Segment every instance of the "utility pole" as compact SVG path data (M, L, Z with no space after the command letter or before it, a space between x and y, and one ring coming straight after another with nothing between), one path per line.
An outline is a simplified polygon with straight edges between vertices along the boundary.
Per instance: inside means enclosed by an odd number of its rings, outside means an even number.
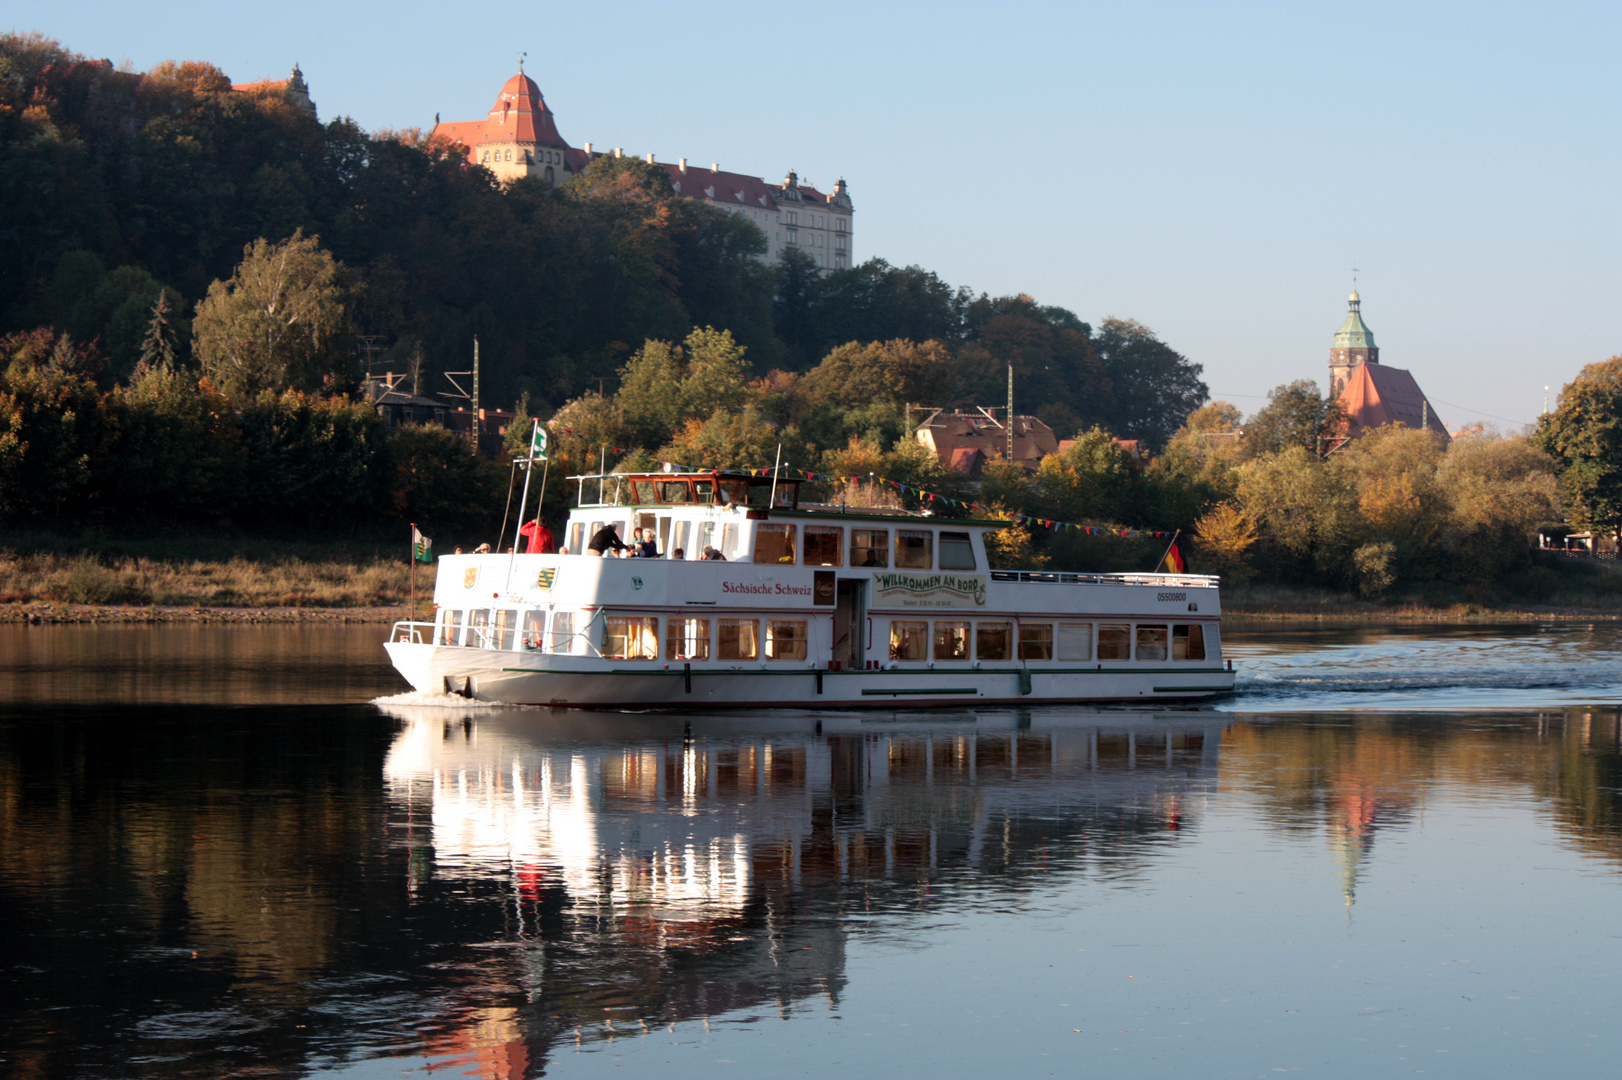
M478 442L478 437L482 432L482 423L480 411L480 357L478 337L475 333L473 341L473 365L471 405L475 447Z
M1007 410L1006 424L1007 432L1007 459L1011 464L1014 459L1014 370L1011 362L1008 366Z

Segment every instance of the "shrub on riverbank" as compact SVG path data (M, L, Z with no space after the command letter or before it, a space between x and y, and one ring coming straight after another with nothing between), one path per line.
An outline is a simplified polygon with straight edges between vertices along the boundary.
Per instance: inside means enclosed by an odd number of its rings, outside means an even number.
M323 553L309 545L276 545L260 542L249 551L209 558L174 554L140 554L80 549L68 551L0 549L0 602L243 607L381 607L403 603L409 592L410 566L404 553L388 557L378 553L362 554L352 546L332 545ZM432 576L419 574L418 595L432 591Z

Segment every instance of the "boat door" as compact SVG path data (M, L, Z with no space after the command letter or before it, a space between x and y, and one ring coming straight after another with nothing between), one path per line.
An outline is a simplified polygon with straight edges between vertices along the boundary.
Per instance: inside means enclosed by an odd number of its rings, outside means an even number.
M865 597L866 579L849 578L837 580L833 629L832 658L846 668L860 668L865 660Z

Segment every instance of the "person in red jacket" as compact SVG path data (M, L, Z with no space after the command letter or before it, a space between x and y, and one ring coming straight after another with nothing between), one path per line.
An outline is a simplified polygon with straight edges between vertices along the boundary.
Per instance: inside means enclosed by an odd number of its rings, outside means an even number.
M553 532L537 518L523 525L519 530L520 535L526 538L526 553L550 554L555 552L555 542Z

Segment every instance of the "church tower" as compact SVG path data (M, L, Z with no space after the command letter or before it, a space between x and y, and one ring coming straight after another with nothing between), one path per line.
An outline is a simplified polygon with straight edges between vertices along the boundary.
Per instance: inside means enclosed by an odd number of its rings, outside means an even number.
M1349 311L1344 323L1335 335L1329 360L1330 384L1328 397L1332 400L1338 398L1348 382L1355 368L1363 364L1379 364L1379 353L1373 335L1361 318L1359 294L1354 290L1349 296Z

